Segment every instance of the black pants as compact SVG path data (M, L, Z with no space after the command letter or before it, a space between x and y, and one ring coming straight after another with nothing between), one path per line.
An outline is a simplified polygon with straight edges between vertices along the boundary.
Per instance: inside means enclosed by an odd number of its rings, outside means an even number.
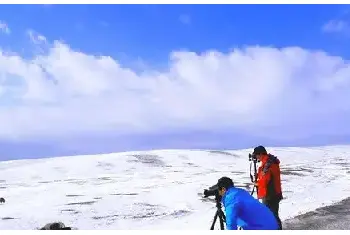
M263 204L265 204L273 213L277 221L279 226L279 230L282 230L282 223L279 217L279 206L280 200L263 200Z

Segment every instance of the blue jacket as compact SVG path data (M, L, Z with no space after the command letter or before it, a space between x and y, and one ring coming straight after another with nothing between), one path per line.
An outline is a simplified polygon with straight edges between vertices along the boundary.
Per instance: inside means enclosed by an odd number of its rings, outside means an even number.
M243 227L243 230L278 230L278 225L273 213L272 213L268 207L261 203L247 192L246 190L238 188L232 187L226 191L222 198L222 202L225 208L226 220L226 228L229 230L237 230L237 226Z

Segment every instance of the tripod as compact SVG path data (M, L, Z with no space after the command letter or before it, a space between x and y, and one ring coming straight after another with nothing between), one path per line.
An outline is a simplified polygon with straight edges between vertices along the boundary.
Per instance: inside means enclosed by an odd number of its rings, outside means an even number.
M258 193L258 187L254 184L257 183L257 168L256 163L257 165L257 160L256 158L251 156L250 154L249 156L249 160L251 161L250 168L250 174L251 182L254 183L253 189L252 190L251 195L255 194L254 193L255 187L256 189L257 195ZM254 166L254 177L251 173L251 172L252 162Z
M226 229L224 228L224 224L226 220L226 218L222 210L222 207L219 196L217 194L215 197L216 202L216 206L217 210L214 216L214 219L211 226L210 230L214 230L214 227L217 219L219 216L220 225L220 229L222 230Z

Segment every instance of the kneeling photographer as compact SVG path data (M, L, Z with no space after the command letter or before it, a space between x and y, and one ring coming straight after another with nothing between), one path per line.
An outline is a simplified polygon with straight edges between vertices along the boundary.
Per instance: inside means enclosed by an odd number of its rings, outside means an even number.
M226 230L235 230L239 229L248 230L278 230L278 224L273 214L270 209L265 206L252 196L246 190L234 187L233 181L227 177L223 177L219 179L217 184L204 191L205 198L206 197L215 195L217 200L217 204L220 203L218 200L219 197L225 208L226 219ZM213 229L216 219L216 215L213 224L211 229ZM222 217L220 217L221 222L222 222ZM220 207L217 205L219 211Z

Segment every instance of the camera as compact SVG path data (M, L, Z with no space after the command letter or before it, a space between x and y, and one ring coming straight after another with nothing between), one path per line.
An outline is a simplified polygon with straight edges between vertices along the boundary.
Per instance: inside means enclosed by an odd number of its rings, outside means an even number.
M219 194L219 189L217 184L216 184L212 186L207 189L204 189L204 197L216 196L215 197L216 199L220 201L221 200L221 196Z
M208 188L210 189L205 189L204 192L204 196L207 197L211 196L215 196L219 194L218 191L218 187L216 184L210 187Z
M257 162L258 162L257 156L254 154L249 153L249 161L252 161L256 163Z
M226 218L224 213L221 208L222 206L221 204L222 196L220 196L219 191L219 187L218 185L220 180L219 179L218 183L212 186L207 189L204 189L204 197L215 196L215 199L217 211L216 212L210 230L214 230L214 227L217 220L217 218L219 218L221 231L222 230L224 230L224 225L226 221Z

